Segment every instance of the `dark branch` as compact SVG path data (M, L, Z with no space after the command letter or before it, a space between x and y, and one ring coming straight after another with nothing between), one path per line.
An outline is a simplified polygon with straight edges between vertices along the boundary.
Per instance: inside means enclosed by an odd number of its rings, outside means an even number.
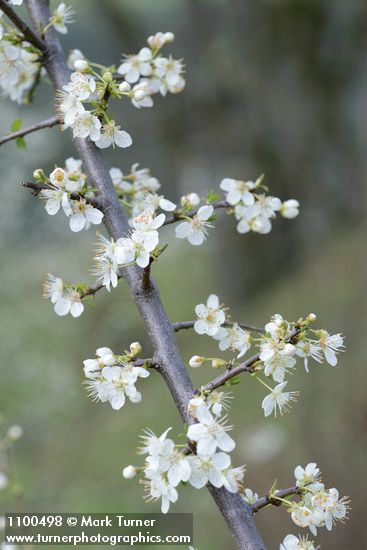
M264 331L264 328L249 324L238 323L232 322L226 322L221 325L222 326L228 328L232 327L236 324L245 330L254 331L261 333L265 332ZM173 327L175 331L175 332L179 332L180 330L184 330L193 328L195 323L195 321L189 321L185 322L177 322L173 323Z
M22 186L26 188L32 189L34 196L38 196L42 190L52 190L54 186L44 184L40 184L26 181L22 181ZM101 202L96 198L89 198L82 194L76 193L69 193L69 198L73 200L79 200L83 199L89 204L90 204L96 208L102 209Z
M6 0L0 0L0 10L2 10L19 30L20 30L26 40L42 52L46 52L47 48L46 44L18 15L12 8Z
M260 353L257 353L249 358L245 361L238 365L232 368L228 369L210 382L201 388L202 390L210 392L222 386L232 378L236 376L245 372L253 373L256 369L255 368L256 363L260 360ZM289 337L286 341L288 343L293 343L300 332L300 327L296 327Z
M54 116L28 127L12 133L6 135L0 139L0 146L8 142L25 136L29 134L45 128L50 128L59 124L61 124L60 118L58 116Z
M268 494L260 498L251 506L253 513L257 512L261 509L269 505L279 506L283 503L280 499L293 495L301 495L303 490L299 487L295 486L289 488L277 490L272 494Z
M198 211L202 205L194 209L189 212L184 214L179 211L178 212L174 212L171 216L167 216L163 225L167 225L178 222L179 221L185 217L189 217L191 218L195 215L196 215ZM233 207L226 201L217 201L210 204L214 209L229 208Z

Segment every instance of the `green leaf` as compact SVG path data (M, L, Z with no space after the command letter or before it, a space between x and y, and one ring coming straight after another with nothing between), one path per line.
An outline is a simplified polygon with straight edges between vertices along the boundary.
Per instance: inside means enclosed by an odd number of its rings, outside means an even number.
M22 119L19 118L15 118L17 119L14 119L11 126L11 130L14 132L19 131L22 127L23 123Z
M208 203L212 203L220 199L222 197L216 191L212 190L211 189L208 193L206 198L207 202Z
M23 137L20 137L16 139L16 143L17 147L22 149L26 149L27 147L26 143Z
M237 384L241 383L241 379L242 380L240 376L236 376L227 381L226 385L231 386L237 385Z

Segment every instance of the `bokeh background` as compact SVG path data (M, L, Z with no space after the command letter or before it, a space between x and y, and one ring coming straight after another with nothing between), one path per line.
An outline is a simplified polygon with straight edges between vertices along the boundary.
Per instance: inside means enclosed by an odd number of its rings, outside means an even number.
M365 493L367 404L366 391L366 276L367 70L367 4L362 0L227 0L144 0L74 1L78 19L63 39L66 49L78 47L90 58L101 63L119 62L122 53L136 53L151 32L171 30L176 34L173 55L185 58L188 84L183 94L158 99L153 110L137 110L122 102L115 104L116 116L134 137L131 149L106 152L107 163L127 171L134 161L149 167L162 184L164 193L174 200L190 190L203 195L225 176L252 180L263 172L274 195L301 200L301 214L295 221L277 220L270 235L237 235L233 219L223 215L200 250L172 238L171 229L163 234L170 247L153 270L172 320L192 320L194 306L214 291L231 308L233 318L262 325L276 311L293 320L312 311L318 314L319 327L346 334L347 350L335 368L315 364L308 375L300 368L290 381L291 389L299 389L302 395L290 415L265 421L261 408L263 388L247 377L235 389L236 398L231 415L237 446L233 461L248 464L247 485L263 495L277 478L280 487L292 483L294 466L316 460L324 472L325 483L352 497L351 520L329 533L320 529L319 544L337 550L366 548ZM143 504L140 484L121 480L121 467L137 461L135 450L139 433L148 426L160 434L169 424L182 434L182 426L162 380L154 375L142 382L143 402L138 406L128 404L118 413L105 404L91 404L82 385L82 359L93 357L96 347L109 346L117 352L140 339L147 357L151 351L141 322L123 282L111 295L102 291L80 319L59 318L41 297L41 283L48 270L68 280L93 282L90 275L95 231L71 234L64 216L48 217L41 204L19 185L39 166L48 171L74 153L69 136L56 128L29 136L25 152L11 143L1 147L0 251L1 350L0 408L4 418L3 429L15 423L23 426L25 434L13 451L14 475L23 492L23 509L38 511L159 511L159 504ZM194 511L196 543L200 550L234 548L225 525L206 491L184 489L173 511ZM53 109L52 88L43 83L32 107L17 107L7 100L1 100L1 134L7 132L14 118L20 116L26 125L51 115ZM263 510L256 520L270 550L278 548L286 533L299 533L284 509ZM179 335L179 343L186 362L191 355L215 353L212 340L187 333ZM0 492L0 510L13 509L18 505L11 491ZM193 373L197 384L212 377L212 371Z

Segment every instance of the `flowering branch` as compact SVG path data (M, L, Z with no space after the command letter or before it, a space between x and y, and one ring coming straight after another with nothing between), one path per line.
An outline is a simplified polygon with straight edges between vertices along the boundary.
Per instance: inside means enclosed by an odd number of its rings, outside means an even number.
M253 513L257 513L261 509L269 505L280 506L282 503L282 499L288 496L295 495L302 495L302 487L294 486L284 489L277 490L272 493L271 491L266 495L256 500L252 506Z
M32 189L35 196L39 195L40 191L47 190L53 189L53 186L39 183L35 183L26 181L22 181L22 186L26 188ZM69 193L70 199L80 201L78 200L85 199L86 203L91 205L97 208L101 208L101 202L95 197L91 198L79 193Z
M238 323L230 322L224 322L221 326L226 328L231 327L235 325L237 325L241 328L246 330L255 331L260 333L264 333L264 328L249 324ZM194 328L195 322L196 321L188 321L186 322L177 322L173 323L173 327L175 332L179 332L181 330L191 329Z
M14 24L21 32L26 40L42 52L45 53L47 49L46 43L25 23L12 8L6 0L0 0L0 10L4 12Z
M180 213L180 211L174 212L171 216L167 216L163 225L167 225L175 223L179 221L183 218L193 218L198 212L200 208L196 208L185 214ZM219 201L219 200L210 204L214 209L229 208L233 207L226 201L223 200Z
M203 386L202 389L205 392L210 392L226 384L228 381L236 376L245 372L253 373L256 369L255 367L256 363L260 360L260 352L248 358L246 361L232 368L229 368L223 373L218 376L210 382ZM288 343L292 343L296 342L298 334L301 332L301 328L297 326L286 341Z
M8 142L25 136L29 134L45 128L50 128L59 124L61 124L61 120L58 116L54 116L42 121L28 127L12 133L6 135L0 139L0 146Z
M151 280L148 293L141 285L142 269L134 264L122 269L122 273L145 324L154 352L154 356L183 421L189 425L195 422L188 410L188 404L195 391L182 361L174 335L174 331L165 311L155 282ZM97 188L104 213L104 222L111 237L116 241L128 234L131 229L124 215L108 171L100 152L92 141L76 136L73 141L83 162L91 185ZM238 493L231 493L223 487L219 488L209 485L209 489L229 527L240 550L264 550L264 544L255 526L250 507ZM54 29L50 28L45 38L47 46L52 52L51 56L45 55L45 67L55 88L60 91L69 81L70 72L66 64L63 50ZM27 0L27 4L34 26L47 25L50 18L50 12L47 0Z

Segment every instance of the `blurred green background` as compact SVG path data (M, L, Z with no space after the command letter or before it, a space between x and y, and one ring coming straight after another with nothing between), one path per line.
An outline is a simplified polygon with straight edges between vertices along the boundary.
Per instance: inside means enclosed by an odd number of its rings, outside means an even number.
M78 18L62 41L67 49L78 47L91 59L104 63L119 62L122 53L136 53L151 32L171 30L177 35L172 51L176 57L184 57L187 68L187 86L183 94L157 99L154 110L136 110L123 101L114 105L117 120L134 136L131 149L106 152L107 162L127 172L134 161L149 167L162 184L164 193L172 200L191 190L203 195L225 176L252 180L264 171L272 193L283 198L298 198L303 206L296 221L276 220L270 235L237 235L233 219L222 215L204 246L196 249L173 239L171 229L165 229L163 240L171 245L153 270L171 320L192 320L194 306L214 291L231 308L232 318L262 325L276 311L292 321L312 311L318 314L318 326L346 334L347 350L335 368L315 364L308 375L300 367L290 382L291 389L301 389L301 398L287 417L265 420L261 408L263 389L247 377L235 389L236 399L231 413L237 445L233 462L248 464L247 486L264 495L276 477L280 487L291 484L294 466L316 460L324 473L325 483L351 496L353 509L346 526L337 525L331 534L320 529L319 544L337 550L366 548L365 509L366 430L367 420L365 339L366 335L366 204L365 183L367 167L367 4L362 0L231 0L224 2L217 0L88 0L74 2ZM145 357L151 352L141 322L123 282L111 295L102 291L80 319L59 318L41 296L41 283L48 270L70 281L92 281L90 272L96 232L70 233L64 216L48 217L41 204L19 185L39 166L47 172L73 154L69 132L62 134L56 128L29 136L24 153L12 143L1 147L0 251L1 351L0 406L6 425L21 424L26 434L16 445L13 459L15 476L24 493L24 509L35 511L159 511L158 503L143 504L140 484L121 480L122 466L139 461L134 453L139 433L148 426L160 434L171 424L179 434L183 429L164 383L156 374L140 384L144 401L139 405L128 404L118 413L105 404L92 405L82 386L82 359L93 357L96 347L109 346L118 353L136 339L143 343ZM183 489L173 511L195 512L195 545L201 550L234 548L227 529L206 490ZM52 90L43 83L32 107L17 107L6 99L1 102L0 134L7 132L14 117L22 117L25 125L49 116L53 110ZM260 512L256 521L270 550L278 548L286 533L300 533L285 510L274 508ZM185 361L194 354L214 353L217 348L211 339L188 333L178 335ZM10 491L0 492L0 510L15 510L16 504ZM196 384L213 377L213 371L193 372Z

